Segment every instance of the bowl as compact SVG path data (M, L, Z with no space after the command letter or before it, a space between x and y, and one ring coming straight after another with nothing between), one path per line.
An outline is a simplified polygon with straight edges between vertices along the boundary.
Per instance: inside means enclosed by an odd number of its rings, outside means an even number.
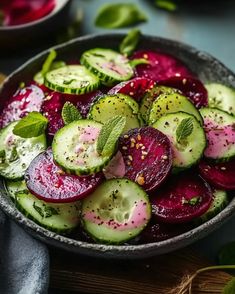
M67 21L69 17L69 8L72 0L56 0L56 4L54 9L47 15L39 19L25 24L10 26L0 26L0 42L1 44L0 49L13 49L19 47L23 45L25 46L36 40L40 41L38 37L43 37L48 38L49 34L51 34L56 30L65 26Z
M26 218L22 213L18 211L8 195L2 180L0 182L0 208L11 218L28 232L36 238L46 243L72 252L96 257L115 258L140 258L162 254L184 247L207 235L218 228L232 216L235 211L235 198L231 200L227 207L213 218L205 223L187 232L167 240L155 243L151 243L142 245L115 245L93 244L76 240L59 235L41 227L32 221ZM190 69L197 74L202 81L220 82L229 86L235 87L235 76L232 72L216 59L208 54L200 51L194 48L179 42L151 36L142 36L138 48L141 49L157 49L175 56L187 64ZM71 60L74 56L79 57L85 50L96 47L104 47L117 49L120 42L125 35L119 34L105 34L103 35L93 35L78 38L61 45L54 47L58 54L58 59L63 60ZM15 90L20 82L25 81L30 81L33 75L38 72L43 62L49 51L49 49L31 59L10 75L4 82L0 91L0 101L6 100Z

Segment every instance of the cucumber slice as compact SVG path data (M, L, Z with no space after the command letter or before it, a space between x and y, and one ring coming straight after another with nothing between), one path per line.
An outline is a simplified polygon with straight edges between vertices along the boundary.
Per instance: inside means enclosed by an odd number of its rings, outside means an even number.
M209 107L213 108L217 108L235 116L235 89L226 86L218 83L213 83L205 85L208 92L209 106Z
M98 136L102 127L102 124L91 120L79 120L71 123L62 128L55 134L52 145L52 150L55 162L63 169L68 173L80 175L84 175L93 174L102 170L102 168L110 161L110 156L102 156L97 153L96 148Z
M149 117L149 113L153 102L159 96L162 94L172 94L177 92L179 91L173 88L162 86L155 86L151 91L147 91L143 98L142 99L140 105L140 112L145 122L147 122Z
M151 217L151 206L149 202L148 197L145 191L135 183L126 179L112 179L114 180L109 180L100 185L90 196L83 200L82 207L82 222L85 230L96 240L100 241L100 242L117 244L122 243L136 236L144 229Z
M26 170L33 159L40 153L46 149L46 136L42 135L37 137L29 138L22 138L13 134L13 130L17 122L13 122L6 127L0 131L0 175L8 179L18 179L22 178Z
M207 158L209 158L222 161L227 160L235 156L235 117L221 110L214 108L203 108L199 109L204 121L204 130L205 130L208 143L206 148L204 154Z
M68 65L48 72L45 76L44 84L48 88L62 93L71 94L82 94L94 91L98 88L100 83L98 78L89 71L82 65Z
M224 209L227 205L229 201L228 198L226 191L220 190L214 190L213 195L213 200L210 207L207 212L202 215L197 219L194 222L197 224L203 223L212 218Z
M99 48L95 48L84 52L81 58L81 62L84 66L98 77L103 83L108 84L112 84L116 82L125 81L130 79L134 74L133 70L127 58L117 52L110 49Z
M203 121L201 115L193 104L189 99L182 95L176 93L174 94L161 94L158 98L158 99L153 102L149 115L149 118L148 123L151 125L161 117L166 114L169 113L173 113L181 111L188 113L195 116L202 125Z
M178 168L188 168L197 163L203 155L204 150L206 147L206 137L203 129L200 124L194 116L183 112L178 112L176 113L168 114L161 117L158 121L153 124L153 127L157 129L167 136L171 143L173 151L173 167ZM186 134L186 136L183 135Z
M63 204L58 204L45 202L37 198L28 191L22 191L15 194L16 205L19 210L27 217L33 220L40 225L52 231L60 233L67 233L77 227L80 221L80 202L75 202Z
M10 196L13 201L15 201L15 197L16 193L21 192L26 190L27 192L27 188L24 180L20 181L16 181L6 180L5 183L6 188L9 193Z
M98 122L104 123L114 116L119 115L126 117L126 125L123 132L124 133L133 128L137 128L141 126L141 119L139 115L139 107L136 101L134 101L131 97L121 94L117 94L115 95L109 95L103 96L94 102L89 111L88 118L94 120Z

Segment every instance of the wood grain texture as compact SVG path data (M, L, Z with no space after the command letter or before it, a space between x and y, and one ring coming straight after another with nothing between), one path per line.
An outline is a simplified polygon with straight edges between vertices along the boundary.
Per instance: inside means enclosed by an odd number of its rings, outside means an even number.
M178 294L180 285L184 278L192 274L198 269L210 265L207 261L189 249L182 250L169 254L141 260L111 260L91 258L72 254L53 249L50 250L51 259L51 267L50 288L59 290L66 294L71 292L76 293L109 294ZM225 283L231 279L230 275L224 272L218 271L211 271L200 275L196 278L193 284L193 293L200 294L212 294L221 293Z

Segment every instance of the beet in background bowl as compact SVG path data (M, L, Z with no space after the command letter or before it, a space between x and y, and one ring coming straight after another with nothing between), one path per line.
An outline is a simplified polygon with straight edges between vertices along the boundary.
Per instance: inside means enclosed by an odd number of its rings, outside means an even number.
M0 26L0 50L11 49L19 48L25 46L31 45L32 47L32 42L41 42L43 38L48 38L48 36L57 30L66 26L68 22L69 16L69 11L71 0L56 0L55 8L51 12L45 16L37 20L27 23L19 25L7 26Z
M10 199L4 186L4 182L0 178L0 208L16 222L20 225L28 232L36 238L46 243L68 251L93 256L97 256L109 258L140 258L157 255L173 251L186 246L207 235L218 228L234 214L235 210L235 199L233 199L225 209L213 218L205 223L185 233L167 240L155 243L151 243L142 245L113 245L93 244L76 240L59 235L41 227L25 217L22 213L18 211ZM138 49L144 49L159 50L174 55L187 64L191 71L195 72L203 82L220 82L235 87L235 75L216 59L209 55L196 49L182 43L161 38L149 36L142 36L139 44ZM112 48L118 50L118 45L125 35L119 34L107 34L103 35L93 35L79 38L55 47L58 54L58 59L68 61L79 57L85 50L97 47L103 47ZM35 73L39 71L43 62L48 54L48 49L30 60L9 76L0 89L0 101L2 103L13 94L20 82L25 81L30 81Z

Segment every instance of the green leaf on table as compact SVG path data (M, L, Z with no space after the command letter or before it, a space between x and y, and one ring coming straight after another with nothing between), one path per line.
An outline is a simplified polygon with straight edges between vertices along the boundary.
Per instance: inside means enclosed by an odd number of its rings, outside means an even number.
M164 9L168 11L173 11L177 10L177 6L175 2L176 1L170 0L155 0L155 3L158 8Z
M127 27L138 24L138 23L147 21L147 18L145 14L140 10L136 4L130 3L118 3L114 4L108 3L104 5L99 9L99 10L95 20L95 24L96 26L108 29L113 29Z
M38 112L31 112L26 116L19 121L14 128L13 131L14 134L23 138L28 138L37 137L43 134L44 133L48 123L48 120L43 115Z
M82 117L80 113L76 107L72 103L67 101L64 105L62 109L62 117L65 124L66 125L74 121L82 119Z
M139 38L141 33L139 29L133 29L128 32L128 33L122 41L119 47L120 53L125 54L123 55L129 56L132 54L136 47L139 41Z
M193 131L193 118L186 118L181 121L176 130L176 139L178 143L179 143L184 140L186 140L188 136L190 136Z
M222 294L234 294L235 292L235 278L232 278L225 286L223 289Z
M97 143L97 151L100 155L105 156L109 156L113 154L119 137L122 133L124 129L126 122L126 118L118 115L119 116L115 116L107 121L103 126L100 132Z
M218 256L218 260L219 264L228 265L234 265L235 263L235 242L230 242L222 247L219 252Z

